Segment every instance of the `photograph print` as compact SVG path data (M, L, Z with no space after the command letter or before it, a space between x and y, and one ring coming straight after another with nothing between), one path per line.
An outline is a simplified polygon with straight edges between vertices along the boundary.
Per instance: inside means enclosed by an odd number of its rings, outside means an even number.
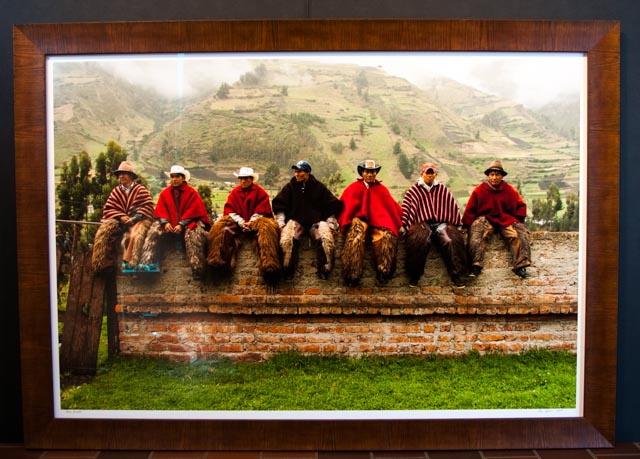
M56 417L239 419L394 419L577 417L582 414L584 248L586 145L586 56L576 53L338 53L304 53L65 56L47 58L48 159L51 242L51 317Z

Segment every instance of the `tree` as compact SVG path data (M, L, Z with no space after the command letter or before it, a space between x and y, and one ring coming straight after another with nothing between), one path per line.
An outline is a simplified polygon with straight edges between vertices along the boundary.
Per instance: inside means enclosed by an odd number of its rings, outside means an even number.
M288 96L288 87L285 85L286 86L282 86L281 91L280 90L281 94L281 95L286 96Z
M204 204L208 214L213 222L216 216L213 208L212 195L212 191L209 185L202 184L198 186L197 191L201 198Z
M280 171L278 167L275 163L270 163L266 169L263 181L265 185L272 186L276 184L278 180L280 175Z
M566 198L566 207L564 213L560 219L558 227L558 231L577 231L579 228L579 199L578 195L574 193L569 193Z
M228 98L230 92L231 86L225 82L223 82L220 86L216 94L216 97L220 99L224 99Z
M363 123L361 122L359 126L360 137L361 136L365 135L364 134L365 127Z
M414 169L411 163L408 158L404 152L399 153L397 161L398 167L403 176L408 179L411 178Z
M350 141L350 149L354 152L357 147L355 139L352 137Z
M330 148L333 153L336 154L340 154L342 153L344 149L344 145L340 142L336 143L331 144Z
M368 81L365 70L363 69L358 72L358 73L354 81L359 94L361 93L362 89L366 88L368 85Z
M338 195L343 188L344 179L342 177L340 171L337 171L327 177L324 183L330 191L336 195Z
M65 163L63 164L60 182L57 186L57 194L59 206L57 214L57 218L63 220L84 220L87 216L87 208L92 189L89 175L91 168L91 161L87 152L83 150L79 156L72 156L69 164Z
M567 209L560 218L559 214L564 208L559 188L555 183L551 183L545 199L537 199L532 202L532 213L533 221L530 225L532 229L540 229L550 231L573 231L578 229L578 199L576 195L572 194L567 197L568 200Z
M396 155L403 153L402 147L401 146L400 141L396 141L393 147L393 154Z
M91 203L94 208L94 214L91 221L99 221L102 215L102 209L111 191L118 183L117 177L112 174L117 169L121 162L127 160L128 154L126 150L122 149L120 145L113 141L108 142L106 151L99 153L96 162L95 172L92 178L92 186L90 191L91 197Z
M254 70L255 73L257 77L261 80L265 78L267 74L267 69L265 64L261 62Z

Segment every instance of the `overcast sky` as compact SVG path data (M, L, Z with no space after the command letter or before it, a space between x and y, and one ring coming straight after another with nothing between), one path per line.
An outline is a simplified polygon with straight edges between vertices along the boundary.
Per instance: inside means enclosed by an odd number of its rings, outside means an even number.
M223 82L233 83L244 73L252 70L256 65L255 60L268 58L296 59L351 63L367 66L381 67L389 73L406 79L417 85L431 77L445 76L485 92L513 100L531 108L540 106L566 93L579 93L583 90L586 74L586 57L580 54L558 53L457 53L312 53L193 55L134 56L73 57L60 60L98 60L117 75L134 83L154 88L164 94L173 97L187 96L204 87L216 87Z

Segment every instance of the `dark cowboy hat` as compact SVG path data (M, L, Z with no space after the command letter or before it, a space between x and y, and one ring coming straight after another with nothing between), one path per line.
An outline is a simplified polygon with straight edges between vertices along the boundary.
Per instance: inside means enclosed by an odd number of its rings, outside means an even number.
M134 169L133 165L130 162L126 161L122 161L119 166L118 169L113 172L113 174L117 176L121 174L122 173L127 173L131 175L134 180L138 178L138 176Z
M362 176L364 170L374 170L378 173L382 166L376 164L375 160L364 160L364 161L360 163L357 167L358 175Z
M494 160L484 172L484 174L488 176L491 171L495 171L499 172L504 176L508 175L507 174L507 173L503 168L502 164L500 160Z

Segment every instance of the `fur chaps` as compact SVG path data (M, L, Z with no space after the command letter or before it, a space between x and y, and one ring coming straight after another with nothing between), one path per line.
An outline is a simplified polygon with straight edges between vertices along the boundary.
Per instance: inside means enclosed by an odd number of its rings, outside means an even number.
M198 222L194 229L186 229L184 238L186 254L192 273L194 279L202 279L206 271L206 255L207 233L204 229L204 225L202 222Z
M382 233L382 237L373 243L376 270L379 280L387 280L391 278L395 272L396 268L398 239L391 231L385 229L381 229Z
M92 256L92 268L95 273L100 273L111 268L113 270L117 257L117 244L122 235L122 231L117 220L113 219L107 219L101 223L95 235Z
M333 266L335 247L334 235L332 229L326 221L321 221L318 225L318 231L320 236L321 248L324 254L324 264L318 264L318 272L329 273Z
M268 282L272 282L276 281L282 269L280 258L279 236L280 229L275 219L271 218L261 217L249 223L250 228L257 233L257 247L259 258L259 269L261 274Z
M283 260L283 269L288 270L291 266L291 264L294 257L294 249L296 229L296 224L297 224L295 220L289 220L285 226L282 229L280 237L280 246L282 250Z
M207 236L208 242L208 252L206 261L208 265L217 270L232 271L235 266L239 242L228 229L237 227L237 224L229 215L223 216L213 224Z
M151 225L147 232L147 236L144 240L142 251L137 264L149 265L157 261L157 257L158 245L163 234L163 230L160 223L157 219Z
M126 232L123 238L122 243L125 253L129 252L130 254L128 262L131 266L136 266L141 258L147 233L152 224L152 220L145 219L135 224L128 232ZM130 243L133 246L129 247Z
M357 285L363 273L363 263L365 248L367 224L358 218L354 218L347 233L342 252L342 256L343 270L342 275L345 282L350 285Z

